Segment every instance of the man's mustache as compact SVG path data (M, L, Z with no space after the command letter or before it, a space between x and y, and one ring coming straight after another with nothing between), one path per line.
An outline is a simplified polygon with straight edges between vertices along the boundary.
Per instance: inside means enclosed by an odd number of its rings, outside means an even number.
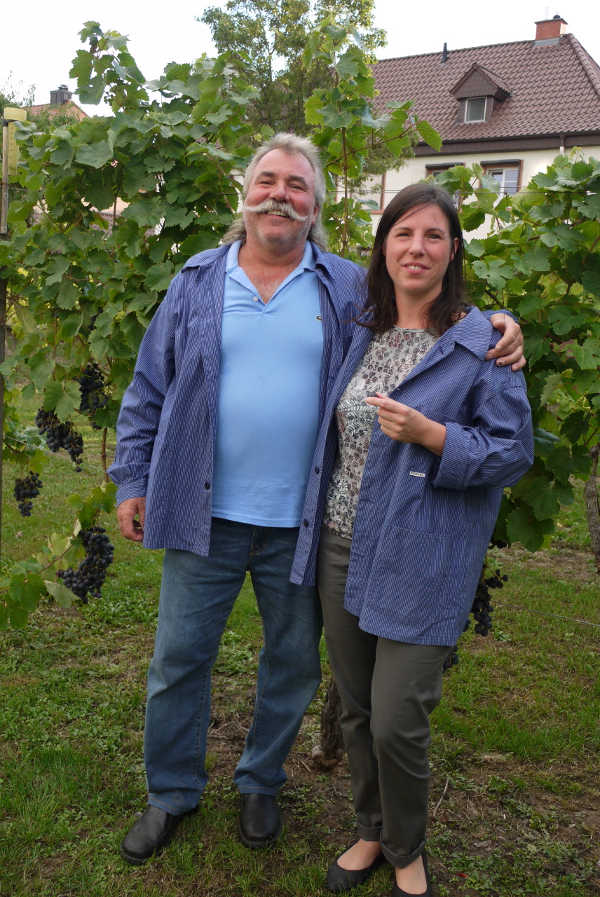
M270 199L266 200L259 204L252 206L244 203L244 211L260 214L262 213L277 212L295 221L304 222L308 219L308 216L301 216L288 202L281 202Z

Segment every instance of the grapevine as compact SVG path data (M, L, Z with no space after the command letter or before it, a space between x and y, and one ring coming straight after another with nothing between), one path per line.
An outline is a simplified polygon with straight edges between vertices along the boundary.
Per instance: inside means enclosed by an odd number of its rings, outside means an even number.
M108 401L108 397L105 391L105 382L103 374L96 362L88 363L81 376L77 380L80 390L81 400L79 409L80 413L87 413L94 429L100 428L95 419L95 415L98 410L104 408Z
M483 570L476 590L471 609L471 613L475 622L474 630L478 635L487 636L492 628L491 614L493 609L491 602L490 589L495 588L502 588L508 577L502 574L497 568L492 575L486 577ZM458 653L455 647L444 662L444 670L447 670L458 663ZM470 619L468 618L464 628L465 632L470 627ZM501 544L494 541L495 546Z
M480 580L474 599L471 612L475 621L475 632L480 635L486 636L492 628L491 613L493 609L490 598L490 588L502 588L504 583L508 577L501 574L500 570L496 569L492 575Z
M107 570L113 559L114 548L106 534L106 530L101 527L93 526L80 532L79 537L86 550L86 556L76 569L70 568L58 571L58 576L63 582L83 603L87 603L89 595L99 598L106 575Z
M33 506L32 499L38 495L42 486L42 482L38 474L30 470L28 474L25 478L16 478L14 488L14 497L18 504L19 510L22 516L26 517L30 516Z
M36 415L35 422L41 433L45 435L47 445L51 452L56 452L63 448L67 451L74 464L77 472L81 471L81 459L83 452L83 438L74 428L70 421L61 422L53 411L47 411L40 409Z

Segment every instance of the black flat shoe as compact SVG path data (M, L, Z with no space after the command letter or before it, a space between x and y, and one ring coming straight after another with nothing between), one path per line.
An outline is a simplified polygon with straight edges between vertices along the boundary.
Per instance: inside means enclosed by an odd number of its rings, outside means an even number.
M422 854L422 858L424 867L426 882L426 891L419 894L410 894L402 889L394 882L391 897L433 897L433 892L431 886L431 882L429 874L427 855L425 851Z
M136 821L122 842L120 849L121 856L129 863L133 865L140 865L147 861L153 854L169 843L177 826L186 813L175 815L169 813L155 806L149 805Z
M368 867L357 870L347 870L339 866L337 859L328 867L326 881L326 885L329 890L333 892L340 892L349 890L358 886L368 880L375 870L386 860L381 852Z
M280 813L276 799L273 795L257 793L241 794L241 803L239 819L239 833L240 839L245 846L254 849L258 849L269 846L276 840L280 833L282 826Z

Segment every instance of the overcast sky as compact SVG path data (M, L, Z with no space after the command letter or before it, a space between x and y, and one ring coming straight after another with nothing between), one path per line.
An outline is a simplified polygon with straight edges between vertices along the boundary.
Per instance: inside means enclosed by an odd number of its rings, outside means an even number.
M3 40L0 55L0 90L9 83L22 94L31 84L36 86L36 103L49 102L51 90L64 83L74 91L76 84L68 76L72 59L81 45L78 33L86 20L98 21L104 30L114 29L129 36L129 48L146 78L150 80L159 77L168 61L185 62L214 51L208 28L195 20L207 6L226 4L215 0L171 0L163 6L137 0L75 0L19 2L4 3L1 22ZM484 6L480 0L448 0L405 4L400 0L376 0L376 24L386 30L388 42L378 55L383 58L441 51L445 41L449 50L482 45L533 39L535 35L535 21L559 14L568 22L567 30L574 34L587 51L600 63L600 3L596 0L561 0L557 7L535 0L505 0L501 4ZM97 107L86 107L88 114L98 112Z

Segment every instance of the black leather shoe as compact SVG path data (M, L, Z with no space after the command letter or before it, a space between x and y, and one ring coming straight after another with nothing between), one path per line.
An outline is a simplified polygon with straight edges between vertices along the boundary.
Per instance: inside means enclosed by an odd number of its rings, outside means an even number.
M326 885L329 890L335 892L340 892L350 890L367 881L380 865L386 860L381 852L368 867L357 870L348 870L339 866L337 859L328 867L326 881Z
M426 881L426 890L420 894L414 895L409 894L402 889L394 882L391 897L433 897L433 892L431 886L431 882L429 874L427 854L426 854L425 850L422 855Z
M239 833L242 843L249 848L261 848L266 847L273 843L280 834L282 826L280 812L275 797L271 795L259 793L241 794L241 803L239 819Z
M120 849L121 856L129 863L135 865L140 865L147 861L153 854L169 843L178 824L186 814L173 815L157 807L149 805L136 821L122 842Z

